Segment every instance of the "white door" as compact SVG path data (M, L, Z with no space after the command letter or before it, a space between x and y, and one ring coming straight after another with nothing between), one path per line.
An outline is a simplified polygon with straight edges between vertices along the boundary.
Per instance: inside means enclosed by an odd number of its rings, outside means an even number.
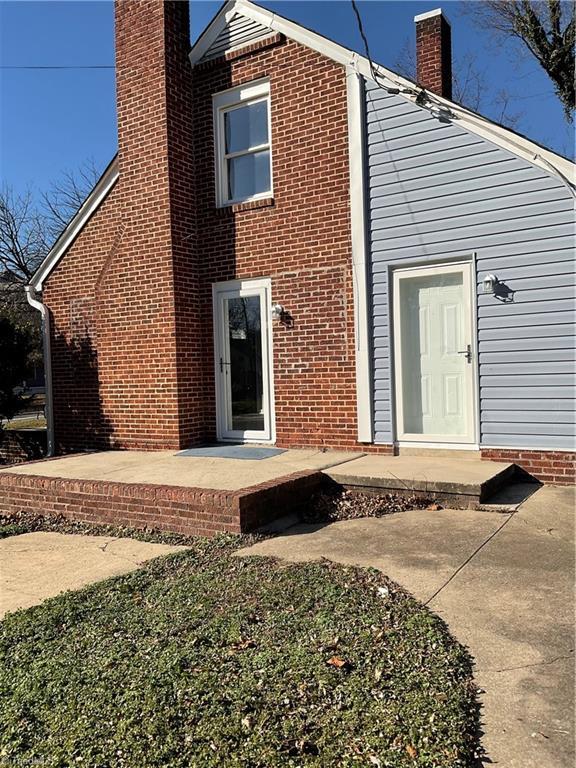
M397 270L394 274L394 321L397 436L402 441L454 443L471 444L475 442L475 350L474 346L471 283L471 267L468 263L438 267Z
M269 319L271 305L269 280L252 280L217 284L213 286L215 345L215 365L217 408L217 439L247 442L268 442L274 439L271 355L271 331Z

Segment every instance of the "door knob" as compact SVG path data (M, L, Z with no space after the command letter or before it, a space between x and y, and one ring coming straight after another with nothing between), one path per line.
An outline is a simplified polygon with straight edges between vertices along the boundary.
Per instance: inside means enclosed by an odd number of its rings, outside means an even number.
M466 361L469 363L473 362L472 361L472 351L471 346L472 345L468 344L466 350L460 351L459 350L457 354L464 355L466 356Z

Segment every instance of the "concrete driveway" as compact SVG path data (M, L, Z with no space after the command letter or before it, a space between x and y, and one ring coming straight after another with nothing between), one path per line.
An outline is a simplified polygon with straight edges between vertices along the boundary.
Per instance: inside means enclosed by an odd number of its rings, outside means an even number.
M448 623L453 634L471 650L476 662L475 678L482 692L483 745L492 764L507 768L574 768L574 489L542 487L513 514L453 510L408 512L384 518L344 521L322 527L301 525L292 527L278 537L261 542L238 553L271 555L295 562L325 557L338 562L377 567L428 605Z
M0 618L7 612L35 605L66 590L78 589L92 583L135 570L147 560L184 549L183 547L144 542L132 539L98 536L72 535L50 532L34 532L0 539Z

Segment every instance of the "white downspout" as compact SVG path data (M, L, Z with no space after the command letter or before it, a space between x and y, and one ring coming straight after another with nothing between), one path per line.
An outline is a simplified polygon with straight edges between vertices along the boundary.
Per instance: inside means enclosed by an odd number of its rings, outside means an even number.
M52 397L52 377L51 356L50 327L49 314L47 308L38 298L35 288L30 285L26 285L25 290L28 303L41 314L42 325L43 347L44 366L45 376L45 400L46 398L45 410L47 426L47 457L53 456L55 451L54 438L53 406Z

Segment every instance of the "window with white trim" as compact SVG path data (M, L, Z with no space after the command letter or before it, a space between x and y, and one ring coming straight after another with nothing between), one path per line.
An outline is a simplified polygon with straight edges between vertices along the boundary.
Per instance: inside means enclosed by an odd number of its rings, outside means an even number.
M270 110L270 88L268 80L262 80L220 93L213 96L216 162L216 184L217 204L223 206L270 197L272 193Z

